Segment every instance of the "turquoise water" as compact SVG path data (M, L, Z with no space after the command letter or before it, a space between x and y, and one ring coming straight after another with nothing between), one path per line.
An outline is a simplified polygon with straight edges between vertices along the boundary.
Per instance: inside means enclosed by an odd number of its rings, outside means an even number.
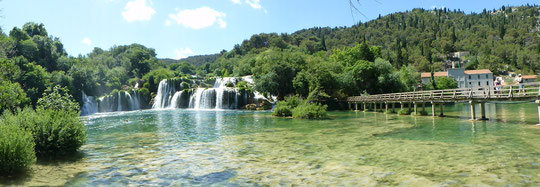
M63 185L89 186L160 185L218 186L301 185L341 185L352 186L363 185L448 186L481 185L506 186L540 185L540 129L533 125L539 122L535 103L521 104L486 104L488 121L471 121L468 104L447 105L444 113L450 117L441 118L404 116L393 114L354 112L330 112L331 120L315 121L272 117L269 112L231 111L159 110L98 114L84 118L88 131L88 142L82 149L84 155L80 160L51 166L35 166L41 170L47 171L46 175L36 170L34 176L23 185ZM43 176L56 176L52 179Z

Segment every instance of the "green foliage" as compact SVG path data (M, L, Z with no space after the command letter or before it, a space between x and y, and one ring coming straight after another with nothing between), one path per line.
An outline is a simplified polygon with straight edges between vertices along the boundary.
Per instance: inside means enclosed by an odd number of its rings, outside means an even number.
M84 124L79 118L79 112L75 111L62 110L44 109L40 108L35 111L30 108L18 111L15 115L4 115L3 121L7 123L19 126L31 132L35 145L35 151L37 156L41 158L52 158L69 154L74 152L84 144L86 140L86 130Z
M37 114L42 117L38 117L38 123L34 124L29 128L32 132L35 142L36 154L41 157L49 157L53 158L56 156L60 156L70 154L75 152L86 142L86 130L83 123L79 118L79 112L62 110L59 111L55 110L37 110Z
M408 109L402 109L404 110L399 110L398 113L400 115L410 115L411 113L412 112Z
M12 118L12 114L9 112L5 112L0 122L0 175L9 175L19 173L24 171L30 167L36 161L36 157L34 149L34 141L30 132L26 130L15 124L11 124L6 118Z
M287 104L283 101L279 101L277 105L272 114L273 116L284 117L292 116L292 112L290 107L286 105Z
M403 83L407 91L414 91L417 89L416 88L421 81L420 73L411 65L409 65L401 68L399 72L401 82Z
M26 97L26 93L22 89L18 83L13 83L9 81L4 81L0 79L0 113L4 112L6 110L13 111L17 108L22 108L29 103L30 100Z
M292 114L293 118L310 119L327 119L328 117L326 110L327 110L327 105L322 105L318 103L310 103L304 102L292 110Z
M458 88L458 85L456 81L453 77L436 77L435 80L436 89L440 90L449 89L454 89ZM429 82L424 86L429 90L433 90L433 84L430 82Z
M58 111L63 110L73 112L78 112L79 110L79 104L73 100L73 97L69 94L69 90L64 87L56 86L53 88L49 87L43 97L39 99L37 104L39 108L44 109L48 109Z

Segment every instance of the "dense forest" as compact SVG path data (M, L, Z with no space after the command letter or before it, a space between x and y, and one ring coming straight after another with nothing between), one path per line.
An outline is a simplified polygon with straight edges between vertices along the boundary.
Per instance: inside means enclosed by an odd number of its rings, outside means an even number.
M351 95L405 91L419 89L419 72L438 71L442 69L442 62L448 58L449 53L459 51L469 51L467 69L486 68L498 74L507 71L515 71L527 74L536 74L540 69L540 8L537 4L517 7L502 7L497 10L485 10L480 13L465 14L462 10L436 9L430 10L420 9L383 16L371 21L347 27L304 29L291 34L257 34L235 46L229 51L224 50L217 54L190 58L178 61L156 58L156 50L137 44L111 47L107 50L96 48L87 55L74 57L67 54L60 39L49 34L43 24L30 22L0 33L0 111L35 105L47 89L57 85L67 88L77 101L81 102L83 92L88 95L101 96L137 87L144 90L148 98L156 91L159 81L166 78L180 77L200 79L218 77L253 75L257 91L269 95L274 95L281 99L289 95L298 95L309 100L325 103ZM430 88L441 89L445 87Z

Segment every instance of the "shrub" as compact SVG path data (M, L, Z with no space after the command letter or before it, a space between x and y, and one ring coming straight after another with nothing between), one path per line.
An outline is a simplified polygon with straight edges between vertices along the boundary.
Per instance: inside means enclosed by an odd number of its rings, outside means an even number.
M24 91L21 87L19 83L13 83L9 81L3 81L0 77L0 113L1 113L5 110L10 110L12 111L19 107L22 107L26 105L30 100L26 95Z
M13 116L10 112L6 112L3 116L7 116L8 119L4 118L0 122L0 175L8 174L12 174L24 171L32 164L36 161L36 157L34 149L35 144L31 133L28 131L15 124L12 124Z
M297 96L287 96L284 101L286 105L290 107L291 109L296 107L300 105L303 101L303 99L301 97Z
M327 105L323 105L316 103L303 103L298 106L292 110L292 114L293 118L312 119L324 119L328 118L327 111Z
M292 116L292 112L290 107L288 106L287 106L286 102L282 101L279 101L277 105L272 114L272 115L281 117L285 117Z
M69 90L65 87L56 86L53 88L49 87L45 92L42 98L39 99L37 103L38 107L45 109L62 110L74 111L78 111L79 109L79 105L78 103L74 101L73 97L69 94Z
M46 110L38 109L36 117L39 116L35 123L29 124L28 128L32 133L35 143L35 150L38 157L50 157L66 155L77 151L86 141L86 130L83 123L78 117L79 113L75 111L58 110Z
M397 113L400 115L410 115L411 113L412 112L408 109L405 109L401 110Z

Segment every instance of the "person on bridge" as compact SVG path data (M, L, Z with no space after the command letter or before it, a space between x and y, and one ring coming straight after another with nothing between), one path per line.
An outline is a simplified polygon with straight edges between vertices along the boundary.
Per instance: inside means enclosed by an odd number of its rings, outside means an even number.
M523 78L521 74L518 74L518 75L515 80L515 82L519 84L519 92L517 93L521 93L523 90L523 95L527 95L526 94L524 87L524 83L523 85L524 82Z
M495 90L495 94L502 94L501 89L501 84L502 84L500 80L501 79L497 77L495 81L494 82Z

